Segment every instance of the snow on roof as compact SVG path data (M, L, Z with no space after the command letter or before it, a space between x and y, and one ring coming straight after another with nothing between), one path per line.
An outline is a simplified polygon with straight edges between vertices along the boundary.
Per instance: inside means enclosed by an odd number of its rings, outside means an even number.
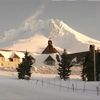
M0 51L0 52L4 57L5 59L12 58L15 54L20 58L24 58L24 53L23 52L19 52L15 51L17 52L11 51Z
M77 62L77 57L76 57L74 58L73 58L71 62Z
M34 64L32 65L35 66L46 66L44 63L45 60L50 56L56 61L57 61L56 58L56 54L52 53L54 54L34 54L32 55L36 60ZM58 65L57 62L56 65Z
M16 52L14 53L20 57L20 58L24 58L25 55L24 52Z
M0 51L0 52L4 57L6 59L10 58L13 52L9 51Z
M45 61L56 61L49 55Z
M56 62L55 66L58 65L56 58L56 53L48 54L38 54L29 52L29 56L30 54L35 60L35 64L34 62L33 66L46 66L44 63L44 62L49 56L53 57L51 58L54 59ZM4 57L6 59L12 58L14 55L15 53L20 59L24 58L25 55L24 52L22 52L14 51L16 52L12 51L0 51L0 52Z

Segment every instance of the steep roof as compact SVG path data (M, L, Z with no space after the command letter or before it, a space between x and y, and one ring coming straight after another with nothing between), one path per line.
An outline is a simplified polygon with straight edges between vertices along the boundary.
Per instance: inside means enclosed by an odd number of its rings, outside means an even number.
M47 54L54 53L58 53L58 51L54 48L52 47L54 46L50 47L48 45L42 53L43 54Z
M49 55L45 61L56 61Z
M33 57L36 59L35 63L33 64L33 66L50 66L45 64L44 62L45 62L45 60L48 61L48 59L47 58L50 56L51 56L54 61L53 62L55 61L55 66L58 66L58 63L56 59L56 54L55 53L52 53L52 54L36 54L36 53L33 53ZM51 61L50 59L49 61ZM47 60L46 59L47 59Z
M25 57L23 56L25 56L23 52L19 52L15 51L17 52L12 51L8 51L4 50L5 51L1 50L0 53L1 55L0 56L2 56L6 59L13 58L20 58L21 59Z
M0 51L0 52L3 56L6 60L7 59L11 57L10 56L12 55L12 52L10 51Z
M0 57L5 57L1 54L0 52Z
M81 52L70 54L68 54L68 56L73 63L74 61L78 64L79 63L85 58L89 51L84 51L86 52Z
M14 58L20 58L18 55L14 54L13 57Z
M48 42L48 46L46 47L42 53L43 54L57 53L60 54L56 49L56 48L53 47L52 42L50 39Z

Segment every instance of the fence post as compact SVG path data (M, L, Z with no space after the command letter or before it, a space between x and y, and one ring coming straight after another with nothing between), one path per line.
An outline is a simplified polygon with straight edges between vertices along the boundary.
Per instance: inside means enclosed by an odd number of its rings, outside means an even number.
M84 87L83 92L85 92L86 82L85 80L84 82Z
M50 76L49 79L49 87L51 87L50 84L51 86L50 81Z
M61 89L61 78L60 80L60 91Z
M75 88L77 92L77 79L75 79Z
M32 84L34 79L35 78L31 77L31 81L30 82L32 86Z
M72 88L74 92L74 84L72 84Z
M33 81L32 79L30 82L31 86L33 82Z
M68 79L68 92L69 90L70 79Z
M43 76L42 78L42 87L43 85Z
M48 77L47 79L47 89L48 87Z
M99 95L99 89L100 88L96 87L97 91L97 95Z
M55 87L55 77L54 79L54 89Z
M37 79L36 84L37 86L38 81Z

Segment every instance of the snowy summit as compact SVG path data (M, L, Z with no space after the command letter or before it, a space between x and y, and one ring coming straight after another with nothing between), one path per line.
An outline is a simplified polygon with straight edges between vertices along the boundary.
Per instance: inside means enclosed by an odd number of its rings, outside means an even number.
M98 41L94 39L88 37L78 32L71 28L66 24L64 22L57 19L50 19L48 20L40 20L36 21L36 20L25 22L20 28L16 29L12 29L8 31L5 32L3 36L0 37L0 48L14 50L18 50L23 51L27 50L29 51L41 53L46 46L47 44L48 38L51 38L55 47L56 47L59 52L62 51L63 51L64 48L67 49L68 52L78 52L87 51L90 44L95 45L97 47L99 47L100 45L100 41Z

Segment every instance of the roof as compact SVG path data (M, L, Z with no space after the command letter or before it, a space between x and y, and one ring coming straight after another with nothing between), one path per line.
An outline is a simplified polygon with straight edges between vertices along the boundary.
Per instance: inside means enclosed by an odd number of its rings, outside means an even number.
M4 57L5 59L14 58L24 58L24 56L25 56L23 52L17 52L9 51L5 51L1 50L0 53L1 55L0 56Z
M81 52L70 54L68 54L69 57L72 63L73 62L80 63L82 59L84 59L86 55L87 55L89 51L84 51L86 52Z
M1 54L0 52L0 57L5 57Z
M43 52L42 53L42 54L46 54L55 53L59 53L52 45L51 47L47 46Z
M7 59L11 57L10 56L12 55L12 52L10 51L0 51L0 52L3 56L6 60Z
M49 55L45 61L56 61Z
M25 53L23 52L18 51L20 52L15 52L15 53L18 57L23 58L25 57Z
M18 55L14 54L13 57L14 58L20 58Z
M42 53L43 54L57 53L60 54L56 49L56 48L53 47L52 42L50 39L48 42L48 46L46 47Z
M39 54L33 53L33 56L36 60L34 64L32 65L35 66L48 66L50 65L45 65L44 62L50 55L55 62L56 62L55 65L56 66L58 66L58 63L56 59L56 54L55 53L49 54Z

